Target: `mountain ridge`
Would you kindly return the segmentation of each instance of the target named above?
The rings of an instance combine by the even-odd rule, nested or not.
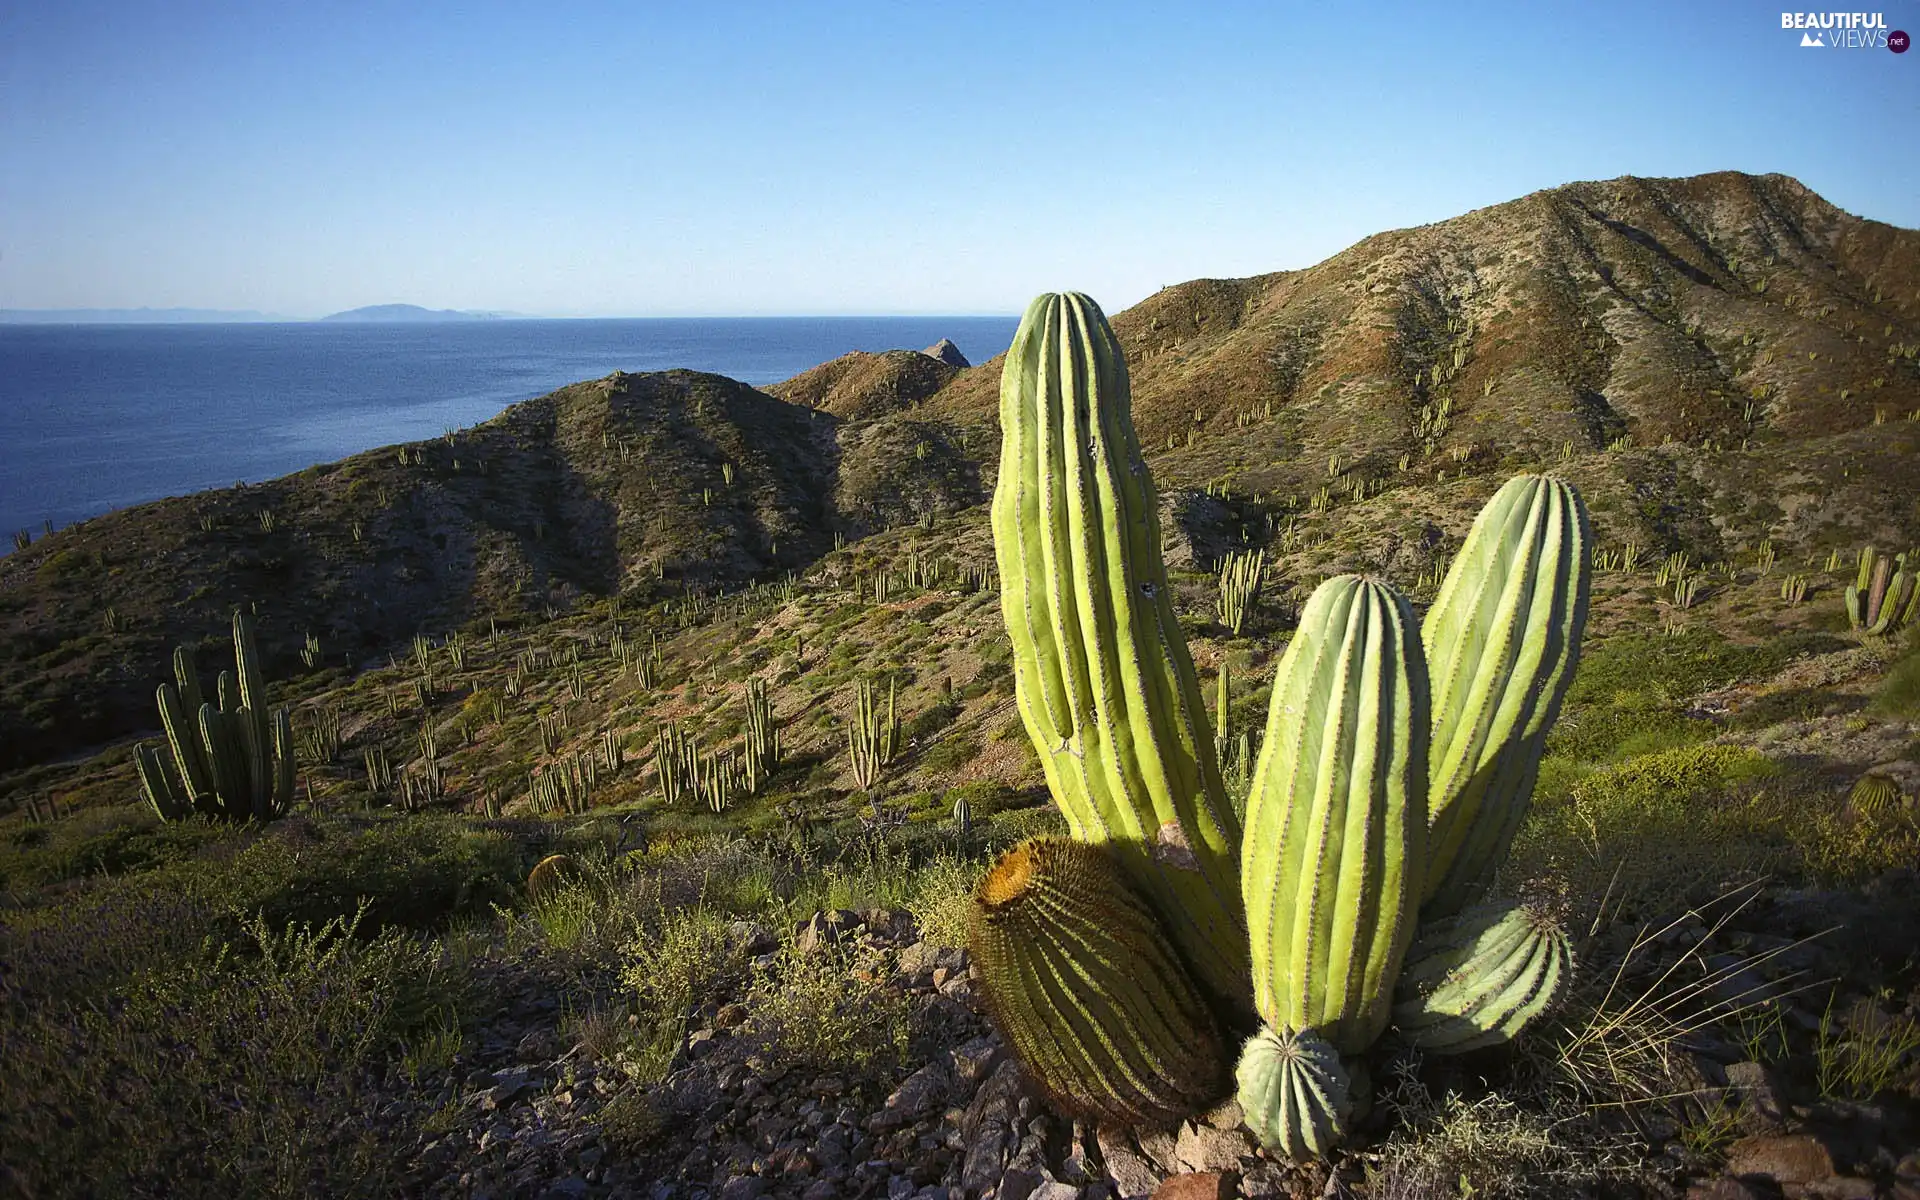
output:
[[[1284,569],[1303,578],[1340,568],[1409,572],[1454,536],[1500,474],[1550,467],[1581,484],[1603,537],[1709,562],[1748,545],[1761,528],[1785,556],[1851,545],[1889,529],[1920,543],[1910,479],[1920,444],[1920,285],[1920,233],[1849,216],[1791,178],[1727,173],[1670,180],[1628,178],[1550,188],[1433,224],[1375,234],[1309,268],[1170,286],[1111,318],[1131,366],[1135,426],[1163,496],[1163,527],[1182,561],[1204,566],[1228,546],[1274,540],[1283,527],[1366,531],[1346,558],[1304,542],[1285,552]],[[960,369],[915,351],[845,356],[763,389],[687,370],[611,376],[562,388],[447,438],[372,451],[263,484],[160,501],[70,527],[0,561],[0,769],[152,725],[151,691],[175,642],[217,636],[232,606],[259,604],[262,648],[285,674],[307,630],[363,659],[413,636],[499,614],[563,610],[593,594],[620,594],[642,603],[812,568],[841,541],[927,520],[978,524],[996,472],[998,359]]]

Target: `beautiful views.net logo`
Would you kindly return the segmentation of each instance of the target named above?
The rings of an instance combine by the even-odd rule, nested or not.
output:
[[[1781,28],[1804,31],[1799,44],[1803,47],[1827,48],[1888,49],[1895,53],[1904,53],[1910,46],[1909,34],[1900,30],[1889,30],[1883,14],[1850,12],[1782,12]]]

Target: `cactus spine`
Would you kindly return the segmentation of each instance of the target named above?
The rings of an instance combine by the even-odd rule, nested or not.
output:
[[[1386,1029],[1392,990],[1412,930],[1425,859],[1429,685],[1412,610],[1405,597],[1387,585],[1349,575],[1330,580],[1314,592],[1277,671],[1269,721],[1248,804],[1241,872],[1251,941],[1255,1006],[1268,1027],[1277,1031],[1314,1030],[1342,1054],[1362,1052]]]
[[[1002,451],[992,517],[1003,610],[1014,651],[1017,704],[1053,795],[1078,841],[1108,844],[1165,922],[1174,942],[1211,993],[1222,998],[1243,998],[1247,987],[1246,937],[1238,900],[1238,820],[1226,801],[1194,670],[1173,609],[1160,548],[1156,494],[1131,424],[1128,374],[1120,348],[1098,304],[1080,294],[1048,294],[1030,303],[1006,359],[1001,386]]]
[[[1548,732],[1575,670],[1590,597],[1590,526],[1583,502],[1569,485],[1547,476],[1518,476],[1503,485],[1478,516],[1423,623],[1422,635],[1433,688],[1429,855],[1425,872],[1424,915],[1432,919],[1458,912],[1485,890],[1525,816]]]
[[[1432,1053],[1454,1054],[1506,1042],[1550,1004],[1573,963],[1567,935],[1548,914],[1526,905],[1480,907],[1422,929],[1407,957],[1393,1009],[1394,1024],[1412,1045]]]
[[[1034,1079],[1058,1107],[1070,1113],[1129,1125],[1174,1122],[1216,1097],[1226,1076],[1223,1050],[1205,999],[1169,947],[1158,918],[1131,885],[1108,847],[1040,837],[1004,854],[980,884],[970,912],[969,945],[979,968],[988,1007]]]
[[[294,787],[294,743],[289,715],[284,707],[268,712],[251,618],[242,610],[233,617],[235,672],[221,672],[217,688],[218,706],[204,701],[190,652],[181,645],[173,657],[177,686],[162,683],[155,696],[171,754],[171,763],[162,759],[156,748],[143,744],[136,748],[136,766],[146,796],[162,820],[179,820],[193,811],[232,821],[269,820],[284,814],[291,805]]]

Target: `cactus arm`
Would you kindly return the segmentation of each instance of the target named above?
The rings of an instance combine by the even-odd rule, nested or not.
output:
[[[1097,305],[1079,295],[1047,295],[1030,304],[1006,361],[1001,390],[1002,458],[992,513],[1004,613],[1013,646],[1017,703],[1052,792],[1075,839],[1111,844],[1209,990],[1221,998],[1244,996],[1248,982],[1234,849],[1240,829],[1225,797],[1194,670],[1174,613],[1159,547],[1157,501],[1130,422],[1126,368],[1118,345]]]
[[[275,765],[274,789],[262,818],[269,819],[291,811],[295,785],[295,767],[294,744],[290,715],[284,707],[275,712],[273,722]]]
[[[198,708],[183,708],[181,694],[171,685],[163,683],[156,688],[156,702],[184,796],[188,799],[213,792],[213,780],[200,740],[197,724]]]
[[[146,797],[162,821],[173,821],[183,818],[190,809],[168,772],[165,762],[156,750],[144,742],[135,747],[136,770]]]
[[[1424,899],[1429,917],[1456,912],[1485,889],[1525,815],[1547,734],[1575,672],[1590,599],[1591,526],[1577,491],[1550,476],[1519,476],[1505,484],[1480,513],[1423,623],[1422,634],[1433,685],[1432,777],[1428,808],[1431,825]]]
[[[1425,855],[1429,700],[1417,628],[1407,599],[1386,585],[1346,575],[1323,584],[1310,598],[1276,674],[1265,739],[1248,802],[1241,868],[1250,933],[1256,1009],[1273,1030],[1315,1030],[1342,1053],[1360,1053],[1378,1036],[1389,1020],[1392,990],[1411,933]]]

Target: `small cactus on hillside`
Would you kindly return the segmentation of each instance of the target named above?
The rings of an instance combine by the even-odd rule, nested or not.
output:
[[[294,741],[287,709],[268,711],[251,618],[242,610],[233,617],[235,671],[219,673],[216,704],[204,699],[189,648],[177,647],[174,658],[175,684],[160,684],[155,695],[171,756],[164,759],[156,748],[144,743],[136,747],[136,764],[145,795],[163,821],[179,820],[193,812],[229,821],[269,820],[282,815],[291,807],[294,788]]]

